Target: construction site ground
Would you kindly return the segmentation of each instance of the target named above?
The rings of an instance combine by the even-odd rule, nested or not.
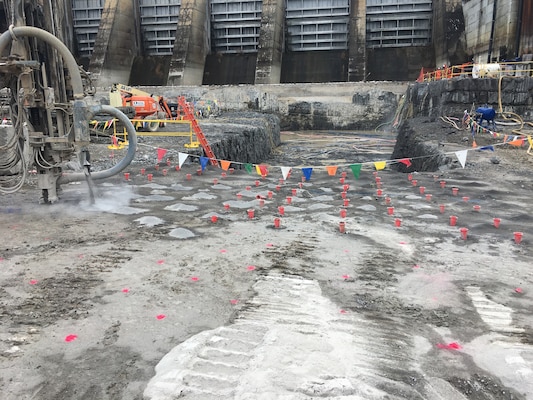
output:
[[[96,204],[90,204],[86,183],[64,185],[62,199],[54,205],[39,205],[33,177],[20,193],[1,196],[0,219],[0,397],[5,400],[40,399],[125,399],[255,399],[533,399],[533,259],[531,248],[533,242],[531,160],[524,148],[501,146],[494,151],[469,151],[465,169],[455,162],[439,171],[404,174],[388,168],[377,173],[372,162],[389,159],[394,143],[394,134],[331,132],[284,132],[283,143],[265,163],[270,165],[266,178],[237,167],[232,174],[210,166],[198,176],[199,163],[191,158],[176,172],[177,154],[184,149],[167,139],[144,139],[126,180],[122,175],[96,184]],[[441,121],[416,120],[411,125],[447,153],[471,148],[468,132],[457,131]],[[91,150],[94,167],[112,162],[111,150],[100,144]],[[347,165],[365,162],[358,180]],[[157,146],[169,151],[155,170]],[[302,166],[313,167],[311,179],[302,183]],[[282,182],[280,166],[293,167],[290,178]],[[327,174],[325,165],[340,165],[334,177]],[[345,185],[349,185],[346,206],[342,194]],[[516,243],[515,232],[523,232],[521,243]],[[451,215],[458,217],[455,227],[450,225]],[[459,228],[469,228],[464,240]],[[493,218],[501,218],[498,229]]]

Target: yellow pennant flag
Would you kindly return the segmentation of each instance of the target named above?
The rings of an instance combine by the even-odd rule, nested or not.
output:
[[[336,174],[338,167],[336,166],[326,166],[326,170],[327,170],[329,176],[334,176]]]
[[[225,171],[227,171],[229,168],[231,164],[231,162],[226,160],[220,160],[221,168]]]
[[[385,169],[386,165],[386,161],[377,161],[379,162],[374,162],[375,169],[379,171]]]
[[[258,175],[262,175],[261,170],[259,165],[257,165],[255,166],[256,170],[256,171]]]

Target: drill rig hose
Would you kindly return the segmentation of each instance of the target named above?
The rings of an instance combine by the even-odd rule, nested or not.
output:
[[[73,91],[73,95],[75,99],[82,99],[84,96],[83,84],[78,65],[74,57],[66,46],[52,34],[44,30],[34,27],[26,26],[12,27],[0,35],[0,54],[2,54],[6,47],[15,39],[26,36],[35,37],[42,40],[50,45],[57,50],[62,57],[69,72],[71,79],[71,83]]]
[[[91,178],[94,180],[98,180],[107,178],[119,173],[129,165],[135,156],[137,144],[137,138],[135,129],[132,123],[126,115],[119,110],[113,107],[105,105],[89,106],[89,112],[93,115],[103,113],[112,115],[120,121],[126,128],[128,136],[128,150],[125,156],[120,162],[109,169],[102,171],[91,173]],[[83,173],[73,173],[69,174],[65,174],[59,178],[59,183],[61,184],[78,181],[82,181],[86,179],[86,175]]]
[[[88,113],[81,112],[77,113],[76,110],[82,110],[85,108],[83,83],[78,64],[68,48],[62,42],[49,32],[35,27],[25,26],[14,27],[10,25],[9,30],[0,35],[0,54],[2,54],[7,46],[20,37],[30,36],[42,40],[54,48],[62,57],[69,72],[74,100],[74,126],[83,128],[87,124],[88,118],[98,113],[105,113],[113,116],[123,123],[127,130],[129,143],[128,151],[125,157],[117,164],[109,169],[91,174],[93,180],[105,179],[114,175],[125,169],[133,159],[136,151],[137,143],[136,132],[133,125],[126,115],[116,108],[105,105],[93,106],[89,107]],[[73,173],[64,175],[59,178],[58,183],[65,183],[85,180],[87,176],[83,173]]]

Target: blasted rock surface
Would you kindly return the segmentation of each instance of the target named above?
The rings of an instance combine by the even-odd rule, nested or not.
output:
[[[279,118],[275,115],[250,112],[227,113],[221,117],[217,118],[216,123],[202,123],[201,125],[207,137],[211,147],[216,155],[218,159],[225,159],[243,163],[259,163],[265,161],[275,147],[279,146],[280,142],[280,127]]]
[[[418,129],[413,129],[412,125],[417,124],[412,120],[405,120],[401,125],[399,129],[396,143],[391,158],[398,159],[409,158],[411,162],[410,166],[400,163],[393,165],[399,172],[426,171],[434,171],[438,170],[440,166],[450,162],[449,157],[439,150],[438,145],[434,142],[429,142]]]

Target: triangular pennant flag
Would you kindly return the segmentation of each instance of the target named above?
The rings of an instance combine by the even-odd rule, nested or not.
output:
[[[409,158],[403,158],[405,159],[400,159],[399,162],[403,164],[407,167],[410,167],[412,164]]]
[[[266,166],[264,165],[259,165],[257,166],[259,171],[257,172],[263,177],[264,177],[268,175],[268,170]]]
[[[179,152],[178,155],[178,159],[179,167],[181,168],[183,164],[187,159],[188,158],[188,154],[187,153],[183,153]]]
[[[114,146],[117,146],[118,144],[118,140],[115,134],[114,136],[113,134],[112,138],[112,142]]]
[[[476,144],[475,138],[472,143],[472,147],[475,148],[477,147],[477,142]]]
[[[282,175],[284,180],[286,180],[288,176],[291,171],[291,167],[281,167],[281,169]]]
[[[204,170],[209,162],[209,158],[204,156],[201,156],[200,158],[200,162],[202,171]]]
[[[257,165],[255,166],[256,172],[258,175],[261,175],[261,170],[259,165]]]
[[[455,152],[456,155],[463,168],[465,167],[466,163],[467,156],[468,150],[461,150],[463,151],[459,151]]]
[[[306,181],[309,181],[311,179],[312,171],[313,173],[313,168],[309,167],[305,168],[302,168],[302,171]]]
[[[231,162],[226,160],[220,160],[221,168],[225,171],[227,171],[229,168],[231,164]]]
[[[326,166],[326,170],[327,170],[329,176],[333,176],[337,174],[336,173],[338,168],[337,166]]]
[[[161,162],[161,161],[167,152],[167,150],[166,149],[158,148],[157,151],[157,159],[158,163]]]
[[[514,140],[508,142],[508,144],[512,145],[513,146],[519,147],[523,145],[524,141],[524,139],[522,138],[516,138],[515,136]]]
[[[532,146],[533,148],[533,138],[531,136],[527,136],[527,139],[531,147]]]
[[[350,167],[355,178],[358,179],[360,175],[361,167],[362,169],[362,164],[352,164],[354,165],[350,165]]]
[[[246,163],[245,165],[245,169],[247,172],[247,173],[251,174],[253,170],[253,165],[249,163]]]
[[[493,152],[495,151],[494,146],[490,145],[488,146],[484,146],[479,148],[479,150],[483,151],[488,150]]]
[[[379,171],[385,169],[386,165],[386,161],[377,161],[379,162],[374,162],[375,169]]]

